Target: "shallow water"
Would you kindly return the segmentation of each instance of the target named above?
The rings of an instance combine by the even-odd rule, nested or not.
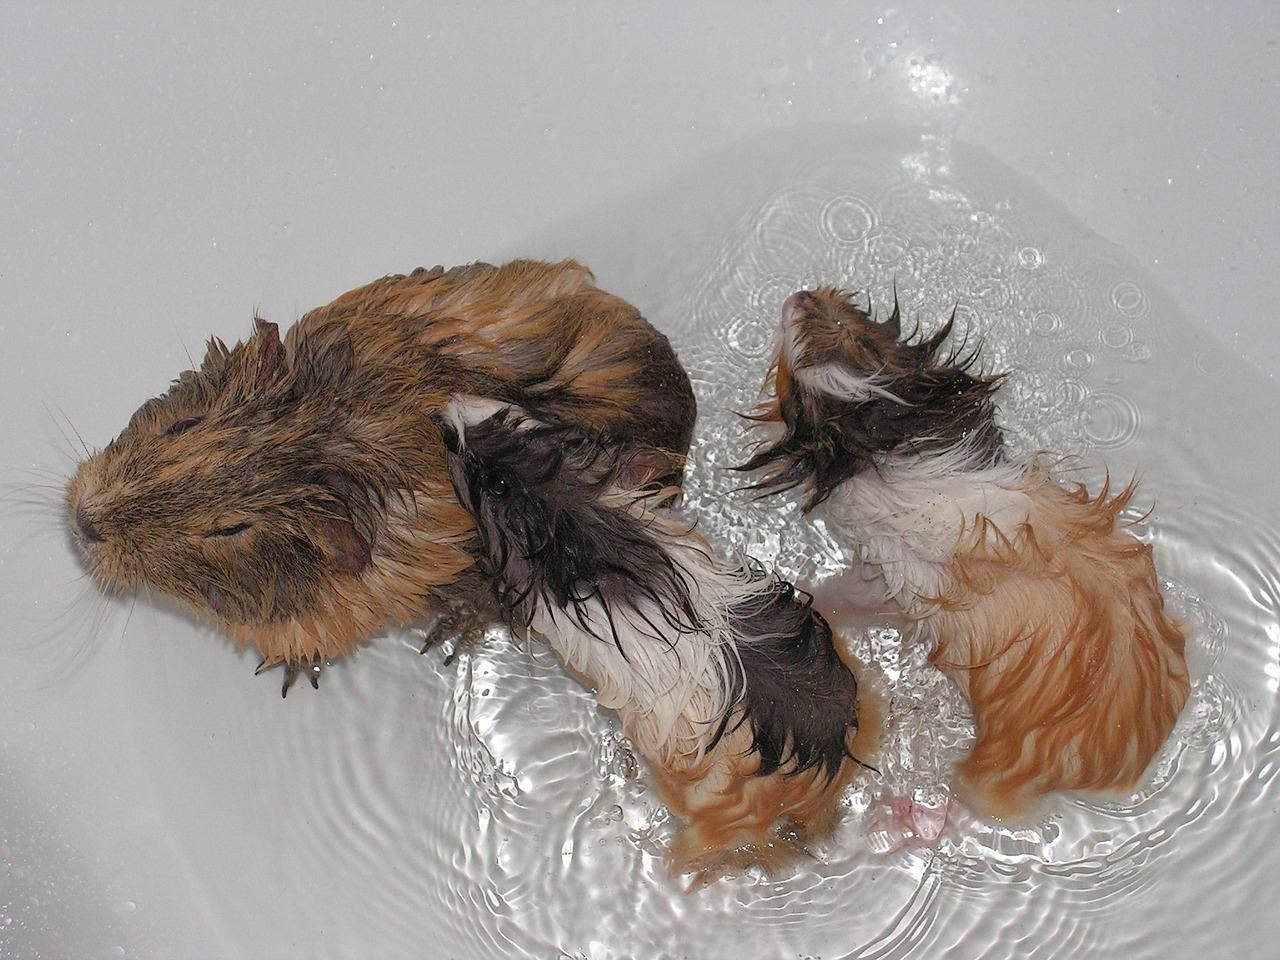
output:
[[[1226,886],[1225,897],[1247,893],[1237,866],[1252,842],[1238,823],[1270,795],[1278,733],[1275,697],[1280,639],[1280,553],[1275,492],[1260,480],[1277,458],[1265,417],[1275,395],[1216,353],[1119,250],[1088,233],[988,156],[939,139],[817,131],[787,144],[765,144],[750,163],[746,147],[720,169],[723,180],[691,174],[683,186],[698,199],[651,198],[613,216],[672,214],[665,241],[678,251],[698,211],[750,182],[719,242],[699,234],[688,244],[701,269],[646,271],[645,231],[624,264],[631,293],[653,317],[682,319],[670,330],[699,392],[700,420],[686,502],[712,539],[744,548],[817,592],[848,565],[843,545],[778,501],[753,502],[729,467],[742,461],[751,439],[739,414],[752,409],[773,350],[782,300],[797,289],[831,284],[865,292],[882,313],[898,298],[907,323],[932,332],[956,310],[956,338],[980,349],[982,369],[1010,373],[999,397],[1002,425],[1015,452],[1067,454],[1066,468],[1096,489],[1106,471],[1122,481],[1138,471],[1143,481],[1130,516],[1138,536],[1152,543],[1173,611],[1185,624],[1194,689],[1173,737],[1134,797],[1050,799],[1039,817],[1016,830],[958,817],[933,848],[895,850],[897,837],[873,830],[883,797],[902,794],[935,809],[946,803],[950,763],[963,755],[972,732],[964,699],[926,661],[924,645],[887,622],[870,630],[843,623],[856,656],[879,670],[893,694],[879,773],[851,789],[841,832],[793,875],[774,882],[743,876],[692,897],[715,909],[668,943],[672,955],[711,955],[736,949],[771,955],[863,956],[933,955],[944,944],[963,956],[1027,956],[1075,950],[1119,950],[1125,938],[1177,956],[1187,947],[1185,925],[1169,925],[1170,911],[1199,916],[1205,887]],[[1194,863],[1196,884],[1177,884],[1177,871]],[[665,887],[629,893],[666,904]]]
[[[1001,421],[1015,451],[1069,454],[1081,480],[1143,476],[1133,515],[1188,631],[1193,691],[1174,736],[1133,798],[1049,800],[1040,818],[1017,830],[962,819],[948,827],[935,847],[895,849],[895,838],[870,829],[885,796],[907,795],[926,807],[945,802],[949,767],[972,734],[965,702],[926,662],[924,646],[892,624],[835,624],[894,693],[879,768],[850,789],[838,833],[789,874],[771,879],[750,872],[686,894],[661,857],[672,826],[615,722],[539,645],[527,649],[499,630],[447,661],[438,649],[420,657],[421,631],[409,629],[378,640],[327,673],[319,694],[299,688],[282,704],[271,681],[250,677],[251,664],[185,621],[136,613],[119,648],[123,722],[146,761],[177,848],[249,955],[263,953],[277,922],[255,908],[282,887],[306,911],[278,922],[325,930],[329,956],[725,957],[1027,957],[1073,955],[1194,956],[1216,942],[1208,916],[1246,898],[1259,863],[1250,821],[1276,805],[1280,726],[1275,694],[1280,678],[1280,499],[1268,474],[1279,461],[1269,419],[1280,406],[1273,389],[1216,349],[1118,249],[1091,234],[990,156],[948,141],[871,128],[816,131],[743,146],[691,166],[654,191],[563,224],[512,253],[581,256],[672,337],[698,389],[700,415],[686,502],[709,537],[776,565],[783,574],[817,590],[845,569],[846,549],[781,501],[754,502],[728,467],[743,460],[750,439],[739,416],[757,402],[783,299],[797,288],[831,284],[866,290],[879,310],[888,310],[896,288],[905,320],[931,332],[956,309],[957,335],[981,347],[981,367],[1011,372],[1000,394]],[[202,671],[199,696],[179,693],[186,669]]]

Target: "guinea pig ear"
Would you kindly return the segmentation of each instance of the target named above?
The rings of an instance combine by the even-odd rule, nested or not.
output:
[[[326,469],[315,478],[337,502],[316,521],[313,539],[332,567],[339,572],[351,574],[359,573],[370,563],[373,525],[359,506],[366,501],[361,486],[355,479],[339,471]],[[367,521],[358,524],[353,516]]]
[[[284,349],[280,339],[278,325],[255,316],[255,333],[252,341],[255,346],[256,360],[256,379],[260,385],[266,385],[276,380],[284,370]]]
[[[348,518],[327,516],[320,519],[316,526],[317,544],[333,569],[346,574],[360,573],[371,562],[371,545],[357,530],[355,524]]]
[[[619,460],[617,478],[620,485],[628,489],[638,490],[651,485],[665,485],[678,482],[685,466],[685,457],[663,450],[651,448],[641,448],[626,452]]]

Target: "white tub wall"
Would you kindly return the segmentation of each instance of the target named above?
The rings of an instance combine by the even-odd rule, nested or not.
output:
[[[434,258],[448,263],[511,248],[547,222],[660,178],[672,164],[759,132],[804,123],[893,118],[956,133],[1036,180],[1098,233],[1120,244],[1237,352],[1274,371],[1280,352],[1260,325],[1280,292],[1277,234],[1276,14],[1271,4],[1028,5],[1012,3],[866,5],[682,4],[635,6],[360,7],[310,3],[178,10],[163,3],[126,9],[9,7],[2,44],[11,231],[6,302],[26,315],[115,317],[169,317],[189,339],[256,306],[284,318],[367,276]],[[154,356],[154,324],[145,323],[132,346]]]
[[[158,391],[211,331],[231,338],[246,332],[251,311],[285,322],[353,285],[390,271],[513,254],[548,225],[658,182],[677,164],[761,133],[814,122],[851,125],[882,118],[953,135],[986,148],[1140,262],[1212,336],[1274,378],[1280,360],[1271,314],[1280,296],[1276,157],[1280,155],[1280,19],[1273,4],[1013,4],[783,5],[769,4],[361,6],[310,2],[272,5],[8,5],[0,11],[0,122],[5,150],[0,183],[0,385],[5,469],[65,465],[55,419],[63,411],[90,445],[106,442],[142,398]],[[66,677],[49,669],[48,649],[28,642],[65,602],[68,544],[26,514],[3,513],[0,584],[8,668],[0,674],[3,824],[10,874],[0,893],[48,945],[100,944],[106,930],[143,955],[264,943],[279,928],[281,954],[355,941],[356,931],[311,930],[266,904],[257,915],[230,918],[207,906],[208,871],[175,841],[131,742],[119,660],[101,650]],[[1280,857],[1264,858],[1256,915],[1222,918],[1244,952],[1280,931],[1267,903],[1280,888]],[[243,666],[213,643],[172,662],[219,677]],[[118,908],[77,910],[104,884]],[[237,843],[232,841],[215,881],[233,876]],[[1275,838],[1274,810],[1249,827]],[[192,749],[235,751],[210,735]]]

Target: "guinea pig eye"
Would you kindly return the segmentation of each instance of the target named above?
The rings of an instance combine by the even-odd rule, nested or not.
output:
[[[510,493],[510,487],[506,479],[498,475],[490,475],[485,478],[484,483],[485,488],[488,494],[497,499],[505,498]]]
[[[177,436],[189,430],[202,422],[203,417],[188,417],[177,420],[165,431],[165,436]]]
[[[213,529],[202,535],[206,538],[223,537],[230,537],[242,532],[252,527],[252,523],[248,522],[243,522]]]

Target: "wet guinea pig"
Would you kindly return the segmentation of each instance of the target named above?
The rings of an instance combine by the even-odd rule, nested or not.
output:
[[[704,881],[725,869],[754,862],[774,867],[796,849],[787,831],[809,840],[832,825],[838,798],[870,745],[865,735],[857,743],[859,698],[855,676],[836,650],[829,626],[791,586],[751,561],[736,563],[716,559],[707,543],[661,506],[671,491],[631,480],[653,472],[635,468],[637,454],[602,447],[572,425],[537,422],[515,408],[488,400],[459,397],[444,412],[451,471],[460,501],[476,515],[481,568],[491,577],[498,605],[514,630],[546,639],[573,674],[595,690],[600,704],[618,712],[629,740],[649,763],[666,805],[685,824],[670,852],[674,868],[697,870]]]
[[[958,683],[972,705],[978,739],[959,769],[959,795],[982,814],[1013,817],[1026,811],[1038,796],[1053,790],[1131,791],[1169,734],[1189,692],[1183,633],[1165,612],[1150,547],[1136,540],[1117,519],[1134,494],[1132,485],[1116,495],[1055,483],[1043,458],[1021,464],[1004,458],[992,400],[999,380],[970,373],[973,357],[948,356],[941,350],[952,324],[926,340],[903,341],[897,306],[886,323],[877,323],[844,292],[828,289],[794,294],[784,305],[780,351],[770,374],[773,396],[756,418],[776,432],[744,467],[766,471],[758,486],[766,492],[796,486],[808,495],[806,511],[823,502],[828,525],[858,547],[868,574],[876,574],[883,596],[926,623],[933,635],[932,662]]]
[[[106,589],[121,592],[142,588],[175,598],[214,621],[241,644],[254,643],[265,665],[286,664],[286,688],[299,671],[340,655],[391,622],[405,622],[474,600],[487,604],[488,591],[472,570],[473,522],[454,496],[434,415],[459,389],[496,397],[575,423],[607,444],[660,450],[648,462],[659,476],[679,478],[695,415],[694,394],[668,342],[632,306],[597,288],[581,264],[516,261],[497,268],[484,263],[383,278],[306,314],[282,339],[275,324],[256,319],[253,337],[230,348],[213,339],[199,370],[182,373],[167,393],[142,405],[118,438],[80,464],[66,491],[67,519],[89,569]]]

